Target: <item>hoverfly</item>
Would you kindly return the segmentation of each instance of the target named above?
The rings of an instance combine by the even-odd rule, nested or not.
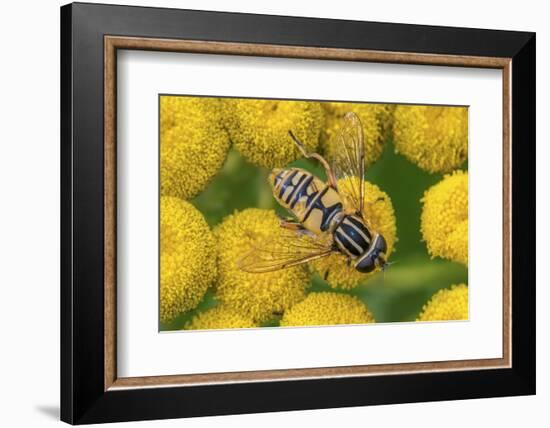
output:
[[[289,211],[292,217],[281,220],[283,246],[275,245],[271,242],[253,244],[253,248],[238,262],[243,271],[254,273],[270,272],[306,263],[340,252],[347,257],[348,265],[363,273],[373,272],[376,268],[384,269],[387,265],[385,258],[387,249],[386,241],[382,235],[373,230],[364,214],[364,175],[365,165],[363,127],[356,113],[349,112],[344,116],[342,128],[332,143],[337,145],[335,150],[337,154],[332,165],[318,153],[308,153],[302,143],[289,131],[290,136],[304,157],[317,160],[325,169],[327,177],[326,183],[308,171],[298,168],[273,169],[268,178],[274,197],[278,203]],[[339,189],[338,180],[346,179],[346,188]]]

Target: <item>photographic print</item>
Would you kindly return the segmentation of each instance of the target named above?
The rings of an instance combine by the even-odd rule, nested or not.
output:
[[[75,424],[114,422],[525,395],[536,393],[535,280],[535,34],[526,32],[141,7],[76,3],[61,7],[61,162],[60,364],[61,420]]]
[[[401,322],[455,321],[468,319],[468,107],[270,99],[221,98],[163,94],[159,96],[160,243],[159,248],[159,322],[161,331],[319,326]]]

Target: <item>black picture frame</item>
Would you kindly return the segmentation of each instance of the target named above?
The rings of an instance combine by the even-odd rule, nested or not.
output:
[[[76,3],[61,7],[61,420],[76,424],[340,407],[535,394],[535,37],[534,33],[245,14]],[[103,143],[104,97],[104,35],[338,48],[453,55],[502,57],[512,59],[512,243],[512,368],[354,377],[135,389],[104,391],[104,156]]]

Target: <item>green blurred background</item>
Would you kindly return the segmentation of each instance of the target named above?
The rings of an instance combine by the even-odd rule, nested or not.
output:
[[[420,233],[421,197],[429,187],[441,180],[442,175],[426,173],[400,155],[395,153],[393,143],[390,138],[386,143],[381,158],[366,172],[366,180],[376,184],[391,197],[396,216],[398,241],[389,261],[393,263],[385,272],[380,272],[352,290],[332,289],[317,273],[313,276],[310,290],[340,292],[354,295],[366,303],[378,322],[399,322],[414,321],[424,305],[436,291],[456,283],[468,283],[468,270],[461,264],[440,259],[430,259]],[[235,149],[231,149],[223,169],[200,195],[190,202],[203,213],[211,228],[221,222],[223,218],[235,211],[251,207],[272,208],[282,215],[287,216],[287,212],[276,203],[267,180],[268,170],[248,163]],[[180,315],[170,323],[161,324],[161,330],[180,330],[197,313],[217,305],[213,294],[210,290],[196,309]],[[312,161],[301,159],[289,165],[304,168],[325,179],[324,169]],[[273,319],[263,325],[267,326],[278,326],[278,320]],[[467,161],[461,168],[467,171]]]

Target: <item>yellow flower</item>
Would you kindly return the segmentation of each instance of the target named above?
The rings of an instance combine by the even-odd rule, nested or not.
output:
[[[331,102],[322,104],[325,114],[325,126],[321,133],[321,147],[324,153],[329,160],[335,159],[335,150],[338,149],[336,137],[342,126],[342,120],[346,113],[351,111],[357,114],[361,121],[363,128],[365,147],[365,162],[367,167],[376,161],[380,156],[383,150],[384,144],[389,135],[394,107],[388,104],[373,104],[341,103]]]
[[[348,295],[330,292],[315,292],[309,294],[306,299],[290,308],[284,315],[280,323],[281,326],[333,325],[338,324],[358,324],[371,323],[375,322],[374,317],[365,304],[356,297]]]
[[[468,173],[461,171],[455,171],[454,173],[446,176],[438,183],[426,191],[421,201],[423,205],[421,217],[421,231],[429,253],[433,257],[438,256],[468,265]]]
[[[365,181],[364,216],[368,223],[369,228],[373,231],[379,233],[385,238],[387,245],[386,259],[389,259],[394,247],[396,240],[396,220],[391,198],[376,185]],[[347,263],[347,257],[340,253],[312,262],[313,266],[326,281],[334,288],[352,289],[376,273],[376,271],[369,273],[362,273],[353,268],[353,261],[350,267]],[[349,189],[351,184],[351,179],[343,179],[338,181],[340,194],[344,196],[344,206],[346,206],[345,195],[350,193]]]
[[[219,258],[218,256],[219,279],[216,289],[216,297],[225,304],[252,318],[256,322],[263,322],[284,311],[305,297],[305,290],[308,286],[310,281],[310,275],[306,266],[299,266],[267,273],[249,273],[242,270],[238,267],[238,262],[253,249],[252,243],[269,242],[274,248],[282,232],[275,211],[251,208],[226,217],[223,222],[214,229],[218,242]]]
[[[194,317],[190,322],[185,325],[185,329],[190,330],[219,329],[244,328],[250,328],[259,326],[252,319],[224,305],[220,305],[199,314]]]
[[[234,145],[247,160],[256,165],[270,168],[284,166],[302,156],[289,135],[290,130],[305,146],[307,151],[315,151],[318,144],[319,133],[323,122],[323,114],[319,103],[314,102],[236,99],[234,100],[225,100],[226,112],[226,125]]]
[[[394,142],[396,151],[424,170],[432,173],[439,172],[449,172],[458,167],[467,159],[468,151],[468,109],[463,107],[412,106],[398,105],[394,114]]]
[[[186,200],[192,198],[202,191],[223,165],[227,153],[230,146],[229,136],[223,126],[221,103],[219,99],[207,98],[172,96],[162,96],[160,100],[160,170],[161,192],[162,196],[176,196]]]
[[[214,237],[201,213],[189,203],[178,198],[172,197],[162,197],[160,210],[160,322],[168,322],[182,312],[192,309],[198,305],[210,284],[215,280],[217,272],[216,265],[216,249]]]
[[[454,320],[468,320],[468,287],[464,284],[457,285],[453,285],[448,289],[442,289],[435,293],[427,304],[424,305],[422,310],[416,321],[431,321]]]

